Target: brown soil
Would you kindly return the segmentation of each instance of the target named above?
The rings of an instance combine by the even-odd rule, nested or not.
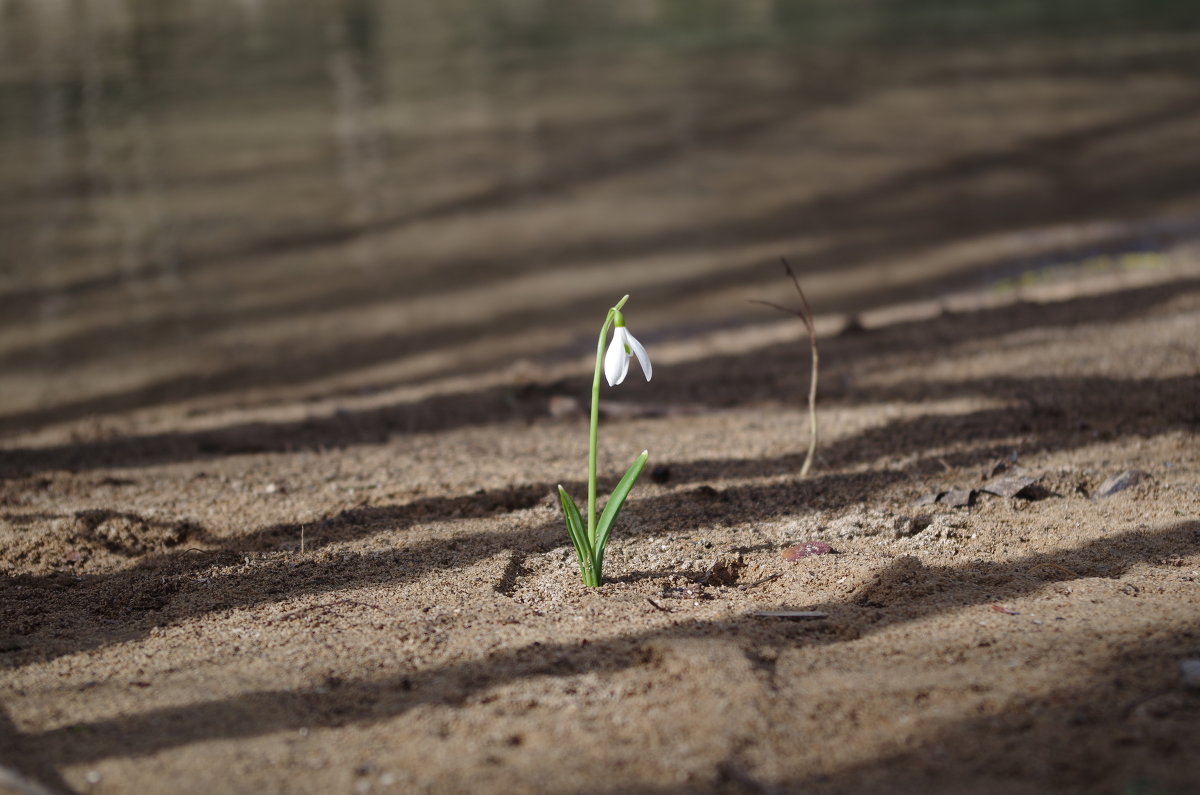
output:
[[[378,120],[399,154],[386,165],[404,205],[348,221],[328,177],[328,117],[233,117],[258,143],[229,157],[225,137],[184,114],[164,114],[168,191],[143,203],[173,210],[177,268],[108,269],[95,240],[153,252],[157,226],[127,228],[134,204],[119,196],[44,208],[27,195],[5,194],[10,226],[59,236],[41,260],[23,254],[0,283],[0,789],[94,792],[837,792],[1200,793],[1200,695],[1180,666],[1200,656],[1200,192],[1200,111],[1194,37],[1161,37],[948,60],[946,52],[842,62],[741,61],[715,73],[634,63],[625,71],[582,64],[523,90],[545,107],[477,129],[476,116],[428,107],[428,139],[409,139],[408,115]],[[628,322],[655,359],[655,380],[606,389],[599,458],[605,491],[643,447],[652,458],[614,530],[603,588],[581,586],[553,490],[558,482],[583,499],[591,355],[604,310],[629,291]],[[821,444],[811,476],[798,478],[807,442],[808,347],[798,322],[745,302],[795,300],[775,258],[783,252],[799,267],[822,331]],[[981,488],[994,473],[1036,479],[1020,496],[977,493],[961,508],[922,497]],[[39,157],[4,140],[5,164],[37,184]],[[789,546],[819,540],[834,552],[787,560]],[[1101,485],[1125,471],[1136,484],[1105,497]],[[822,613],[824,618],[761,616],[774,610]]]
[[[1180,663],[1200,656],[1200,353],[1200,276],[1182,261],[1142,276],[1059,284],[960,305],[952,312],[915,304],[862,316],[865,329],[833,332],[845,319],[823,317],[822,442],[812,476],[797,478],[805,447],[807,358],[798,323],[787,319],[650,338],[655,380],[603,393],[617,410],[600,428],[604,489],[643,446],[652,458],[615,530],[603,588],[581,586],[552,490],[561,481],[582,500],[587,423],[567,399],[587,394],[587,343],[478,375],[448,375],[402,391],[256,401],[251,393],[216,409],[153,409],[98,423],[69,423],[7,440],[0,483],[1,755],[19,780],[80,792],[865,792],[1200,792],[1200,691],[1187,687]],[[969,507],[916,503],[925,494],[978,487],[998,470],[1038,479],[1021,497],[976,494]],[[793,543],[822,540],[834,551],[790,561],[781,554]],[[1101,497],[1101,482],[1127,469],[1144,474],[1131,488]],[[774,609],[825,613],[808,621],[756,615]],[[636,294],[628,307],[631,330],[639,331]]]

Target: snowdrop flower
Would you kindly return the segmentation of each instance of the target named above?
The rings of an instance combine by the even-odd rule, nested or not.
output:
[[[637,457],[618,483],[601,511],[597,512],[597,462],[599,403],[602,369],[611,387],[620,384],[628,373],[630,358],[636,354],[648,382],[652,374],[651,364],[644,348],[627,330],[620,310],[630,297],[625,294],[607,313],[598,337],[592,387],[589,435],[586,517],[566,490],[559,484],[558,492],[569,537],[577,555],[583,584],[591,588],[603,583],[604,552],[612,529],[622,506],[647,462],[649,454],[645,449]],[[610,328],[614,328],[612,341],[606,351],[604,347]]]
[[[610,386],[616,386],[623,382],[629,370],[629,360],[635,354],[648,382],[652,378],[652,365],[644,347],[626,328],[623,315],[618,311],[615,316],[613,337],[604,359],[604,372]]]

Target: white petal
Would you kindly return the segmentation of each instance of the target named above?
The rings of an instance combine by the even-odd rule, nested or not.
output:
[[[652,376],[652,365],[644,346],[631,334],[626,332],[626,343],[637,357],[647,381],[650,381]]]
[[[627,334],[624,327],[619,327],[614,330],[613,338],[605,355],[604,364],[604,370],[606,378],[610,386],[619,385],[626,377],[628,370],[629,355],[625,353],[626,338]]]

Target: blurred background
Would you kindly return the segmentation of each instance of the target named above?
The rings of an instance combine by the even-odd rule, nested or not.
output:
[[[511,377],[587,357],[606,307],[628,292],[630,328],[648,343],[757,322],[771,315],[745,299],[791,300],[777,257],[791,258],[818,313],[845,313],[969,292],[1002,293],[1065,270],[1122,271],[1169,267],[1200,233],[1200,15],[1190,0],[293,0],[0,0],[0,434],[11,435],[86,420],[103,436],[105,417],[177,418],[264,407],[397,399],[403,389],[470,374],[499,372]]]

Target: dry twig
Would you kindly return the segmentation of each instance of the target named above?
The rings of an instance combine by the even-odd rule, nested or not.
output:
[[[747,590],[774,580],[784,576],[780,573],[775,573],[745,584],[739,586],[739,590]]]
[[[752,299],[752,303],[759,303],[799,317],[804,324],[809,336],[812,362],[812,368],[808,404],[810,423],[810,441],[808,451],[800,473],[801,478],[807,476],[814,458],[817,441],[816,399],[818,382],[819,360],[814,316],[808,301],[790,264],[786,259],[781,257],[781,261],[793,283],[803,306],[802,310],[794,310],[767,301]]]

